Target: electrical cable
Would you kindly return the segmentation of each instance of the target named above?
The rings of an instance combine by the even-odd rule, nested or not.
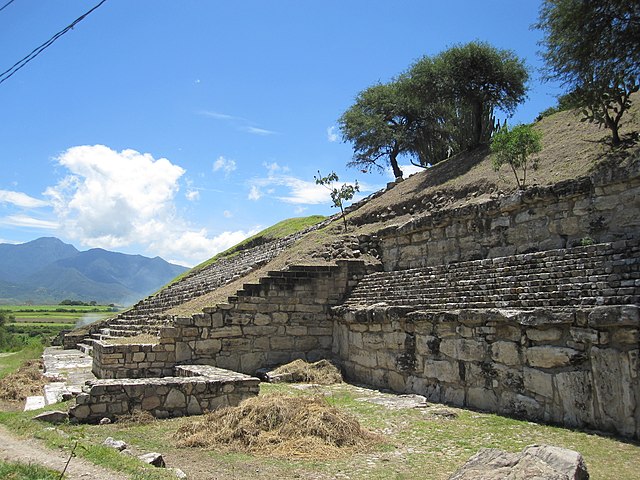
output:
[[[4,10],[5,8],[15,1],[16,0],[9,0],[8,2],[1,7],[0,6],[0,11]]]
[[[107,1],[108,0],[101,0],[98,4],[72,22],[72,23],[54,35],[48,40],[33,50],[27,55],[21,59],[8,69],[1,73],[0,74],[0,84],[8,79],[25,66],[47,48],[81,21]]]

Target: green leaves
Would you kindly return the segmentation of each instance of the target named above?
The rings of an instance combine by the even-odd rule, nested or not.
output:
[[[506,126],[500,129],[494,136],[491,143],[492,160],[494,168],[497,172],[504,164],[508,164],[511,168],[516,180],[519,189],[524,189],[526,185],[527,168],[537,169],[537,164],[535,160],[529,164],[529,156],[541,150],[541,134],[529,125],[518,125],[511,130]],[[519,176],[518,170],[522,171],[522,177]]]
[[[328,175],[323,177],[318,170],[318,175],[314,177],[315,183],[328,189],[334,206],[340,208],[342,217],[344,222],[345,233],[347,230],[347,223],[344,214],[344,210],[343,206],[345,201],[351,200],[354,196],[356,192],[359,192],[359,187],[357,179],[353,185],[349,184],[343,184],[336,188],[333,184],[339,181],[338,175],[333,171]]]

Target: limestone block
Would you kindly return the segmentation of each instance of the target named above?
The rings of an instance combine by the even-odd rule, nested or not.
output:
[[[588,328],[576,327],[571,327],[570,330],[570,334],[573,340],[580,343],[587,344],[598,344],[599,340],[598,331],[593,329]]]
[[[288,323],[289,319],[289,314],[285,312],[275,312],[271,314],[271,316],[272,322],[276,324],[284,324]]]
[[[536,342],[551,342],[559,340],[562,336],[562,331],[557,328],[548,328],[544,329],[534,328],[526,328],[526,334],[529,339]]]
[[[161,405],[161,400],[157,395],[149,394],[144,397],[141,404],[141,408],[146,411],[151,411],[157,408]]]
[[[348,334],[348,341],[349,345],[353,346],[353,347],[362,349],[363,347],[363,340],[362,333],[353,331],[349,331]],[[352,327],[354,326],[349,326]]]
[[[90,407],[87,405],[77,405],[70,410],[70,415],[80,420],[83,420],[88,418],[90,414]]]
[[[175,351],[176,362],[183,362],[192,359],[193,355],[192,350],[186,342],[176,342],[176,353]]]
[[[498,341],[491,344],[492,359],[497,362],[507,365],[518,365],[521,363],[518,346],[515,342]]]
[[[256,313],[253,319],[253,324],[257,326],[265,326],[270,324],[272,320],[271,321],[271,316],[263,313]]]
[[[622,306],[602,306],[593,308],[589,314],[588,319],[588,325],[593,328],[609,327],[614,326],[640,326],[639,308],[634,305],[626,305]]]
[[[449,338],[444,338],[440,344],[440,352],[456,360],[469,361],[481,361],[485,359],[487,352],[487,345],[485,342],[481,342],[469,339]]]
[[[372,333],[368,333],[366,332],[362,334],[363,344],[363,348],[371,350],[376,350],[384,348],[384,342],[382,334]]]
[[[206,340],[200,340],[196,341],[195,346],[195,351],[196,355],[209,354],[214,354],[219,352],[222,347],[222,343],[220,339],[210,339]]]
[[[454,361],[438,360],[431,360],[425,359],[424,364],[424,376],[428,378],[436,378],[439,382],[454,383],[458,383],[460,380],[458,363]]]
[[[378,367],[377,358],[376,354],[362,349],[352,349],[351,354],[349,359],[356,364],[363,367],[372,369]],[[394,360],[394,369],[396,366]]]
[[[460,407],[465,404],[465,393],[464,389],[460,387],[450,386],[443,386],[441,390],[441,398],[444,403],[454,405]]]
[[[185,394],[176,388],[172,388],[169,392],[164,402],[163,407],[169,411],[178,408],[186,408],[186,399]]]
[[[545,373],[539,370],[525,367],[523,370],[523,383],[525,389],[536,394],[552,399],[553,397],[553,377],[551,374]]]
[[[554,382],[555,390],[554,403],[559,410],[560,417],[553,420],[559,421],[570,427],[578,427],[594,424],[593,395],[593,384],[591,376],[589,372],[579,371],[562,372],[555,375]]]
[[[602,349],[594,346],[591,350],[591,361],[593,381],[597,400],[596,409],[607,430],[613,427],[620,433],[627,436],[633,435],[635,431],[635,421],[634,414],[639,399],[636,396],[632,381],[628,354],[609,348]]]
[[[468,389],[466,397],[466,405],[482,410],[494,412],[497,412],[498,400],[494,391],[486,388],[473,387]]]
[[[389,388],[396,392],[406,392],[406,378],[402,375],[394,371],[389,371],[388,376]]]
[[[187,414],[190,415],[199,415],[203,413],[203,412],[202,408],[197,399],[195,396],[189,396],[187,406]]]
[[[551,368],[564,367],[569,365],[579,357],[580,353],[576,350],[564,347],[542,346],[531,347],[526,350],[526,355],[528,366],[543,368]]]
[[[236,337],[240,337],[244,334],[240,325],[233,325],[231,326],[227,326],[216,329],[212,329],[209,333],[209,338],[223,338]]]
[[[302,337],[298,337],[294,338],[294,347],[297,351],[302,352],[306,352],[314,349],[318,347],[318,337],[304,336]]]
[[[615,344],[628,345],[637,345],[640,341],[640,331],[635,328],[620,328],[613,331],[611,337],[611,342]]]
[[[428,335],[416,335],[416,351],[419,355],[423,355],[428,356],[428,355],[437,354],[439,351],[440,339],[434,336]]]

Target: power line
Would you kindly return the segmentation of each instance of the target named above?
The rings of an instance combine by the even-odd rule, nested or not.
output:
[[[15,1],[16,0],[9,0],[8,2],[1,7],[0,6],[0,11],[4,10],[5,8]]]
[[[25,66],[52,44],[59,38],[72,29],[81,21],[107,1],[108,0],[102,0],[95,6],[72,22],[72,23],[54,35],[48,40],[33,50],[27,55],[21,59],[8,69],[1,73],[0,74],[0,84],[8,79]],[[14,0],[11,0],[6,6]]]

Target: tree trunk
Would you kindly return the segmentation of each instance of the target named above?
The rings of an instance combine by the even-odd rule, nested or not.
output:
[[[397,159],[399,152],[397,148],[394,148],[390,154],[389,155],[390,164],[392,168],[395,179],[399,179],[398,178],[402,179],[403,177],[403,173],[398,164]]]
[[[619,127],[618,123],[607,114],[605,114],[605,123],[607,127],[611,130],[612,134],[612,146],[615,147],[619,146],[621,144],[621,140],[619,134]]]

